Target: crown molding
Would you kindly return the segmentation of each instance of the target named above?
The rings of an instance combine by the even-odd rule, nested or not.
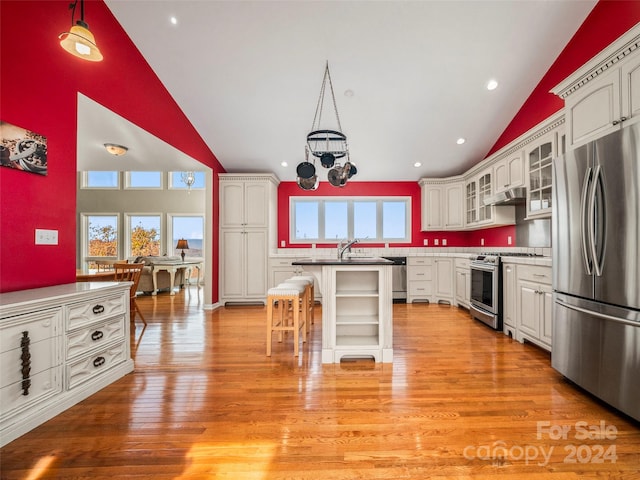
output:
[[[550,92],[564,99],[599,76],[606,73],[620,62],[629,56],[640,47],[640,22],[633,27],[602,51],[551,90]]]

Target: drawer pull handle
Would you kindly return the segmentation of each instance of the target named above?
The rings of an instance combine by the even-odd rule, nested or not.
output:
[[[93,341],[97,341],[103,338],[104,335],[102,331],[96,331],[92,333],[91,337]]]
[[[105,358],[100,356],[101,357],[97,357],[93,362],[94,367],[99,367],[105,364],[106,361]]]
[[[103,305],[97,304],[99,305],[95,305],[92,310],[94,314],[99,314],[104,312],[105,311],[105,307]]]
[[[31,365],[31,356],[29,347],[30,345],[29,331],[23,331],[20,346],[21,344],[21,360],[22,384],[21,382],[22,394],[23,396],[27,396],[29,393],[29,389],[31,385],[30,375]]]
[[[416,273],[417,276],[423,276],[426,274],[424,273]]]
[[[533,274],[533,276],[538,277],[545,277],[548,275],[542,274]]]

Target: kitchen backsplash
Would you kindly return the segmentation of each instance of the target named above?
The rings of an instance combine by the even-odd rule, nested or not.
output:
[[[364,256],[409,256],[424,253],[428,253],[439,254],[443,256],[454,253],[509,252],[526,253],[540,255],[547,257],[551,256],[552,252],[551,248],[545,247],[434,247],[402,247],[380,248],[367,248],[356,244],[352,249],[352,254],[360,254]],[[337,255],[337,248],[279,248],[275,253],[279,255],[319,257],[325,258]]]

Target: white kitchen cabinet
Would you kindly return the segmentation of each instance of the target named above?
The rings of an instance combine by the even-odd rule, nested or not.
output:
[[[256,228],[269,228],[272,214],[271,195],[275,179],[270,175],[253,175],[245,177],[231,174],[220,174],[220,227],[225,228],[239,228],[243,227]]]
[[[512,154],[495,163],[493,167],[493,175],[495,187],[495,194],[515,187],[520,187],[524,185],[524,150],[520,150]]]
[[[412,303],[415,301],[422,301],[429,302],[433,296],[434,280],[433,259],[428,257],[407,257],[407,303]]]
[[[456,302],[458,306],[462,306],[469,309],[470,303],[470,263],[469,259],[459,258],[455,258],[455,292]]]
[[[445,180],[440,180],[422,179],[420,183],[422,190],[422,231],[461,230],[464,226],[463,201],[463,193],[464,185],[463,181],[455,178],[450,178]]]
[[[265,229],[245,230],[226,229],[221,231],[220,246],[222,254],[220,258],[220,271],[221,275],[220,288],[221,302],[264,302],[267,289],[267,233]]]
[[[276,237],[277,179],[273,175],[263,174],[240,175],[236,174],[220,174],[220,290],[219,294],[221,303],[246,303],[265,302],[269,282],[268,275],[268,253],[276,249]]]
[[[510,335],[513,339],[517,339],[517,297],[517,266],[514,264],[502,264],[503,276],[503,330],[505,335]]]
[[[492,227],[502,225],[510,225],[515,224],[515,206],[511,205],[484,205],[484,199],[491,196],[493,191],[492,182],[492,169],[490,168],[468,179],[465,185],[465,212],[466,218],[465,229],[469,230]]]
[[[442,302],[452,304],[454,297],[453,258],[431,257],[407,257],[407,303],[412,303],[416,301],[424,301],[432,303]]]
[[[526,150],[527,172],[528,187],[526,194],[527,218],[547,217],[551,215],[552,211],[552,159],[558,154],[557,149],[557,140],[558,132],[554,130],[536,140]]]
[[[133,370],[133,362],[130,357],[129,283],[111,282],[69,284],[0,294],[0,427],[0,445],[4,445],[84,399]]]
[[[517,320],[516,331],[517,339],[522,343],[527,340],[551,352],[552,330],[552,317],[553,303],[551,281],[551,267],[524,265],[519,265],[517,271]]]
[[[640,27],[636,26],[611,45],[597,55],[552,90],[552,92],[564,99],[566,116],[568,149],[572,149],[583,144],[596,139],[627,125],[640,121],[640,51],[636,48],[640,38]]]

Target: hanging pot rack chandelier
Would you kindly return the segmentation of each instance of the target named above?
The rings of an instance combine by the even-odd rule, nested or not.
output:
[[[358,172],[355,166],[350,160],[347,139],[342,130],[328,63],[327,61],[322,84],[310,133],[308,134],[305,149],[305,161],[297,165],[297,183],[303,190],[316,190],[319,184],[315,166],[315,158],[319,159],[322,167],[330,169],[327,177],[330,184],[337,187],[342,187]],[[324,107],[327,82],[329,86],[338,130],[322,128],[321,124]],[[344,165],[336,161],[346,157]],[[309,161],[309,153],[313,158],[313,163]]]

